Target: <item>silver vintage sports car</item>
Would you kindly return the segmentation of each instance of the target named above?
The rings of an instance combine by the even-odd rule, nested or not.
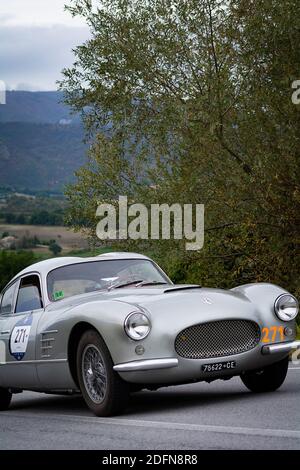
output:
[[[111,253],[92,258],[57,258],[34,264],[17,275],[2,292],[0,307],[0,410],[8,409],[13,394],[26,390],[61,394],[81,393],[89,408],[98,416],[105,416],[121,412],[126,406],[130,393],[145,388],[153,390],[163,386],[221,379],[226,380],[239,375],[247,388],[254,392],[275,391],[283,382],[287,373],[289,351],[300,346],[300,341],[295,341],[298,301],[281,287],[270,284],[248,284],[229,290],[206,288],[195,285],[174,285],[164,272],[149,258],[135,253]]]

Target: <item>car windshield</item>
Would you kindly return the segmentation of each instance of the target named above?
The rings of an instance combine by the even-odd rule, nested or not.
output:
[[[76,295],[106,289],[110,289],[125,286],[137,286],[161,284],[170,284],[169,280],[162,271],[158,269],[154,263],[149,260],[139,259],[128,259],[124,260],[103,260],[87,262],[69,265],[55,269],[48,274],[47,281],[47,286],[49,299],[54,302],[66,298]]]

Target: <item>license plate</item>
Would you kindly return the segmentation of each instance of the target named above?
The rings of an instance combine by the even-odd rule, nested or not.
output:
[[[206,364],[202,365],[202,371],[205,372],[211,372],[227,370],[234,369],[236,368],[236,362],[234,361],[229,361],[225,362],[221,362]]]

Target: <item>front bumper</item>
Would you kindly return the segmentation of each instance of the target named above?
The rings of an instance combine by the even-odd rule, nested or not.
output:
[[[262,347],[262,354],[267,355],[281,353],[287,353],[293,350],[300,348],[300,341],[292,341],[294,342],[289,342],[276,344],[266,345]]]
[[[117,372],[143,371],[159,369],[164,369],[176,367],[178,366],[178,358],[164,358],[162,359],[155,359],[141,360],[133,361],[116,365],[112,368]]]
[[[258,368],[267,366],[282,359],[291,351],[300,347],[300,341],[289,342],[260,346],[261,344],[250,351],[235,355],[223,357],[219,357],[207,359],[189,359],[178,357],[161,358],[138,360],[128,362],[115,365],[114,370],[119,373],[125,381],[137,383],[176,383],[188,381],[198,381],[229,376],[238,375],[248,370],[253,370]],[[220,372],[202,373],[201,368],[202,364],[208,364],[218,362],[226,362],[229,361],[236,361],[237,365],[236,369]]]

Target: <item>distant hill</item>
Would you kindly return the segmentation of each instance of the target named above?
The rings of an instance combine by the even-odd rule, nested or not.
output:
[[[62,120],[72,120],[72,123],[80,123],[80,118],[78,115],[72,116],[69,108],[62,103],[62,93],[54,91],[52,92],[38,92],[16,91],[8,91],[6,94],[6,105],[0,105],[0,122],[24,122],[47,123],[57,123]]]
[[[86,146],[82,143],[83,131],[81,125],[71,125],[23,123],[0,123],[0,185],[7,185],[19,190],[51,190],[62,191],[65,184],[73,180],[75,170],[84,163]]]
[[[18,191],[30,190],[63,191],[64,185],[74,179],[74,172],[85,162],[86,147],[83,143],[84,131],[78,116],[71,116],[68,108],[61,103],[62,95],[58,92],[30,92],[16,91],[7,93],[7,105],[0,105],[0,186],[9,186]]]

